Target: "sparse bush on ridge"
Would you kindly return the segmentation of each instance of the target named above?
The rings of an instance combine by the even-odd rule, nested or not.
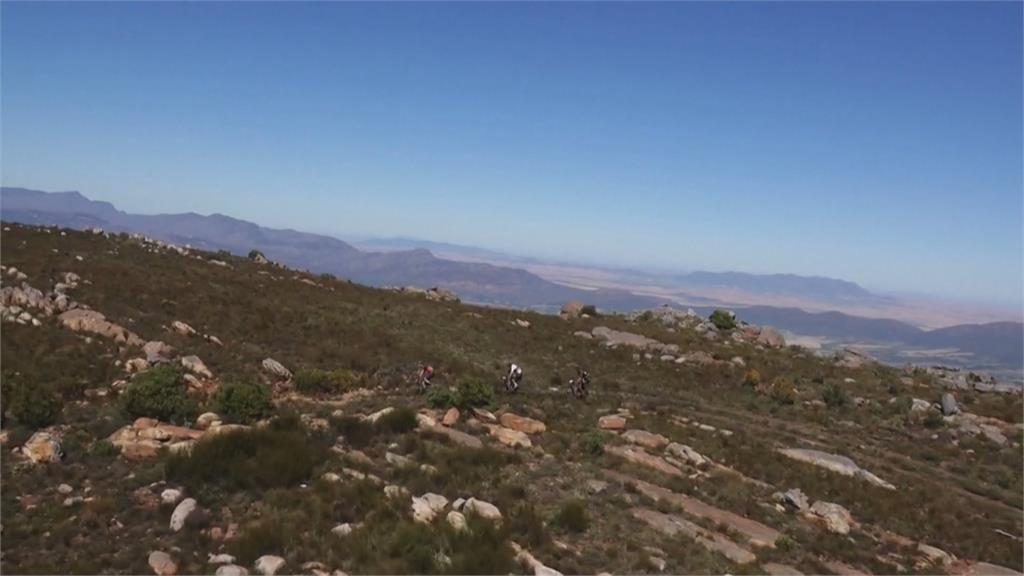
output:
[[[822,393],[822,399],[830,408],[838,408],[843,407],[849,404],[849,397],[844,389],[840,386],[834,383],[832,383],[825,387]]]
[[[190,423],[197,413],[198,408],[195,400],[188,396],[186,388],[182,380],[182,372],[179,367],[169,364],[163,364],[144,371],[136,375],[121,396],[121,406],[132,418],[147,417],[183,425]]]
[[[736,326],[735,316],[727,310],[719,309],[715,309],[709,317],[709,320],[720,330],[726,331],[734,329]]]
[[[293,379],[296,389],[303,394],[313,395],[322,393],[329,394],[344,392],[353,387],[357,380],[354,374],[348,370],[333,370],[309,369],[297,372]]]
[[[11,416],[20,424],[33,429],[47,426],[55,422],[60,414],[63,403],[56,393],[47,386],[39,384],[32,384],[19,380],[12,381],[6,377],[3,386],[10,388],[4,399],[3,409],[10,412]]]
[[[395,408],[394,410],[382,416],[376,423],[376,428],[382,431],[398,434],[401,434],[415,429],[417,425],[416,413],[409,407],[404,406]]]
[[[552,524],[560,527],[570,532],[580,533],[586,531],[589,525],[589,521],[584,503],[578,500],[571,500],[564,503],[552,520]]]

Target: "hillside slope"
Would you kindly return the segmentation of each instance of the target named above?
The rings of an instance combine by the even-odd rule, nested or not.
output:
[[[933,407],[947,391],[929,373],[896,371],[853,354],[826,360],[773,341],[768,330],[717,331],[686,315],[573,318],[433,301],[229,256],[182,249],[116,235],[5,224],[0,237],[5,320],[1,326],[4,451],[0,497],[3,531],[2,573],[172,573],[216,573],[220,562],[280,573],[544,573],[714,573],[759,573],[798,570],[804,573],[1001,573],[1022,568],[1021,395],[953,390],[959,414]],[[588,400],[572,399],[565,383],[584,364],[594,378]],[[527,377],[515,396],[501,391],[499,378],[511,360],[523,366]],[[420,362],[431,362],[437,371],[430,394],[417,394],[412,378]],[[745,334],[765,335],[758,345]]]

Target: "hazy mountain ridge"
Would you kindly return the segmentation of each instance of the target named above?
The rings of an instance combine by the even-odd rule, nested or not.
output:
[[[57,225],[79,228],[98,226],[114,232],[140,232],[166,241],[213,250],[225,249],[242,255],[253,249],[260,250],[273,260],[322,273],[331,273],[362,283],[376,286],[393,285],[445,286],[456,291],[465,299],[490,304],[533,307],[549,310],[570,299],[585,299],[601,308],[624,311],[661,304],[665,299],[635,295],[627,291],[607,290],[588,291],[559,285],[522,270],[481,263],[469,263],[441,259],[424,249],[389,252],[364,252],[337,238],[285,229],[273,229],[220,214],[206,216],[193,213],[149,215],[131,214],[118,210],[111,203],[93,201],[77,192],[50,193],[19,188],[0,187],[3,219],[25,223]]]

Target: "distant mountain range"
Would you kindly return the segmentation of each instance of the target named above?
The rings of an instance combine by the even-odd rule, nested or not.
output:
[[[206,216],[193,213],[154,215],[126,214],[107,202],[91,200],[77,192],[50,193],[19,188],[4,187],[0,189],[0,217],[7,221],[78,228],[100,227],[111,232],[137,232],[177,244],[244,254],[256,248],[275,261],[321,273],[330,273],[372,286],[402,285],[441,286],[452,289],[465,300],[478,303],[553,311],[569,299],[578,299],[608,311],[629,311],[671,303],[669,298],[641,295],[615,288],[583,289],[558,284],[523,269],[480,262],[439,258],[415,240],[377,241],[371,244],[386,251],[364,251],[336,238],[290,230],[272,229],[219,214]],[[759,324],[768,324],[796,333],[846,341],[861,340],[924,348],[952,348],[975,355],[978,365],[994,364],[1015,369],[1024,365],[1024,325],[1018,322],[960,325],[927,332],[902,321],[854,316],[837,312],[807,312],[799,308],[768,306],[735,307],[741,318]],[[681,287],[717,287],[835,301],[871,302],[885,300],[854,283],[836,279],[783,274],[759,275],[734,272],[694,272],[673,277]],[[441,251],[475,250],[449,244],[427,243]],[[720,304],[692,295],[688,301],[712,306]],[[480,256],[496,256],[493,252],[477,249]],[[711,309],[699,308],[704,314]]]
[[[0,191],[0,211],[4,220],[33,224],[57,225],[75,228],[99,227],[112,232],[138,232],[169,242],[211,250],[227,250],[241,255],[256,248],[273,260],[320,273],[331,273],[364,284],[376,286],[396,285],[439,286],[450,288],[466,300],[495,305],[555,309],[569,299],[580,299],[606,310],[625,311],[662,304],[668,300],[611,289],[585,290],[559,285],[520,269],[440,259],[425,249],[384,252],[363,252],[347,243],[332,237],[289,230],[272,229],[219,214],[206,216],[193,213],[153,215],[126,214],[107,202],[91,200],[77,192],[50,193],[19,188],[2,187]]]

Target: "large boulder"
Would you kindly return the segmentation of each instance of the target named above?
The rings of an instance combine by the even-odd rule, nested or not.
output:
[[[460,301],[457,295],[452,291],[446,288],[440,287],[434,287],[426,291],[425,296],[430,300],[442,302],[453,302],[457,303]]]
[[[161,341],[148,341],[143,346],[143,351],[149,364],[155,364],[167,361],[173,353],[173,348],[169,345]]]
[[[942,395],[941,400],[941,407],[943,415],[947,416],[957,414],[960,410],[955,397],[952,393],[947,392]]]
[[[599,428],[607,430],[620,430],[626,427],[626,419],[619,415],[612,415],[601,416],[598,420],[598,424]]]
[[[783,336],[779,331],[772,327],[767,326],[761,328],[760,332],[756,340],[757,343],[769,348],[781,348],[785,346],[785,340]]]
[[[517,447],[528,448],[532,447],[532,443],[529,438],[525,433],[502,426],[494,425],[487,425],[491,436],[495,437],[502,444],[512,447]]]
[[[562,305],[559,315],[566,319],[579,317],[585,305],[581,302],[577,300],[571,300]]]
[[[692,466],[700,468],[711,461],[687,445],[671,442],[665,449],[666,452],[684,460]]]
[[[196,330],[188,324],[177,320],[172,322],[172,328],[177,332],[182,335],[188,336],[197,334]]]
[[[279,362],[272,358],[267,357],[260,363],[263,369],[272,374],[286,380],[291,379],[292,375],[292,372]]]
[[[34,463],[59,463],[63,457],[63,453],[58,436],[54,433],[43,431],[38,431],[32,435],[21,448],[21,453]]]
[[[852,516],[846,508],[838,504],[829,502],[817,501],[810,507],[809,513],[820,519],[824,522],[826,527],[830,532],[844,535],[849,533],[851,527],[854,523]]]
[[[451,407],[445,414],[442,420],[442,424],[449,427],[454,426],[458,421],[460,417],[460,411],[455,407]]]
[[[526,417],[517,415],[510,412],[506,412],[501,415],[499,420],[503,426],[528,434],[536,434],[544,432],[547,426],[541,421]]]
[[[772,496],[775,500],[787,508],[794,511],[799,512],[806,511],[809,507],[808,497],[798,488],[794,488],[784,492],[777,492]]]
[[[501,520],[502,516],[500,510],[495,506],[488,502],[476,499],[471,497],[462,506],[463,514],[474,513],[483,518],[496,521]]]
[[[279,556],[269,555],[264,555],[257,559],[254,565],[256,569],[256,571],[265,576],[274,576],[285,563],[285,559]]]
[[[420,497],[411,496],[413,517],[415,521],[423,523],[429,523],[433,521],[436,516],[448,503],[448,499],[443,496],[432,493],[426,493]]]

